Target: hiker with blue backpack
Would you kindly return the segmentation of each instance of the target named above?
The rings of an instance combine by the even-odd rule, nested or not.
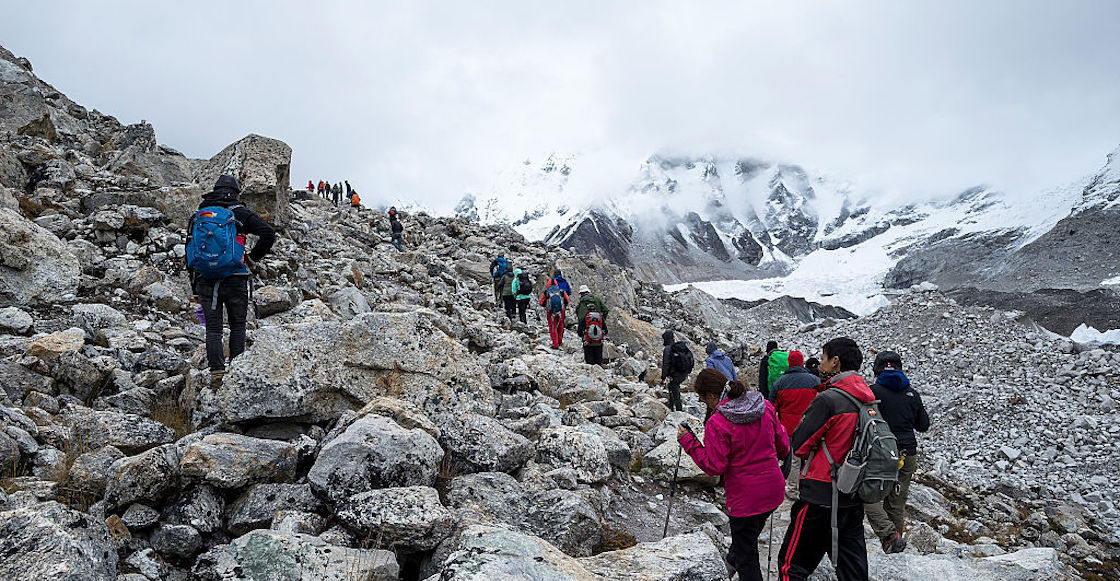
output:
[[[240,187],[235,177],[223,174],[218,179],[212,191],[204,195],[198,211],[190,219],[186,249],[186,260],[194,294],[202,305],[206,330],[206,351],[212,387],[220,386],[226,367],[223,346],[223,312],[228,321],[230,329],[229,352],[231,360],[244,352],[249,301],[251,267],[269,253],[275,241],[275,230],[256,213],[240,204]],[[245,236],[250,234],[258,236],[258,240],[250,253],[245,253]]]
[[[502,301],[502,289],[503,277],[509,270],[509,263],[504,254],[505,253],[499,253],[496,259],[491,262],[489,270],[492,278],[495,303],[500,305]]]
[[[559,349],[562,344],[566,312],[570,302],[569,295],[560,285],[557,279],[568,285],[560,276],[560,271],[556,270],[541,296],[538,304],[546,309],[546,318],[553,349]]]

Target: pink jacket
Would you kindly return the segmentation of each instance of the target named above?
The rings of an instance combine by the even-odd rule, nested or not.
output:
[[[786,457],[790,451],[789,439],[772,405],[757,391],[753,390],[734,400],[725,399],[705,424],[704,444],[700,443],[691,432],[682,436],[680,442],[686,452],[705,473],[722,477],[726,495],[728,516],[743,517],[766,513],[777,508],[784,501],[785,482],[778,459]]]

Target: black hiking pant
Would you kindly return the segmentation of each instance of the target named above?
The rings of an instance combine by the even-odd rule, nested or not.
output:
[[[512,322],[516,315],[516,310],[517,302],[513,295],[503,295],[502,298],[506,315]]]
[[[773,510],[762,514],[745,517],[729,517],[732,540],[727,557],[728,563],[738,572],[740,581],[761,581],[763,577],[760,566],[760,558],[758,548],[758,539],[767,521]]]
[[[603,362],[603,344],[593,345],[589,345],[585,344],[583,348],[585,360],[586,364],[601,365]]]
[[[530,299],[526,298],[527,299],[522,299],[516,300],[516,305],[518,317],[521,323],[527,323],[527,310],[529,305]]]
[[[226,365],[223,347],[223,311],[228,321],[230,329],[229,351],[231,360],[245,351],[246,329],[249,299],[249,276],[235,276],[218,281],[210,281],[203,279],[197,281],[195,291],[202,305],[206,324],[206,350],[209,369],[213,371],[225,370]]]
[[[683,411],[683,406],[681,396],[680,387],[684,380],[687,379],[687,375],[671,375],[668,385],[668,400],[670,410],[679,411]]]
[[[798,500],[791,506],[791,521],[779,552],[779,581],[805,581],[815,570],[823,557],[831,552],[831,508]],[[836,571],[838,581],[867,581],[869,575],[863,524],[864,514],[862,504],[839,508],[837,520],[838,526],[838,555]]]

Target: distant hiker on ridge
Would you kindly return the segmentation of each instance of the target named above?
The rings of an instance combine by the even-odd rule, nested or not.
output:
[[[403,226],[399,220],[398,213],[395,207],[390,207],[388,213],[391,232],[391,240],[393,245],[398,251],[402,251],[402,240]]]
[[[215,184],[213,191],[205,194],[197,212],[190,219],[186,249],[186,259],[194,294],[198,297],[203,308],[206,325],[206,351],[212,386],[220,386],[226,369],[223,345],[223,309],[228,320],[230,329],[229,352],[231,361],[244,352],[249,301],[250,267],[269,253],[275,241],[275,230],[251,210],[240,204],[240,187],[235,177],[223,174]],[[245,234],[257,235],[259,239],[250,253],[244,254]]]

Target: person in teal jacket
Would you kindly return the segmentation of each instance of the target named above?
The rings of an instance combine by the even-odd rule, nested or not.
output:
[[[520,269],[515,269],[512,284],[513,293],[519,319],[521,323],[527,323],[527,318],[526,314],[533,291],[531,277]]]

